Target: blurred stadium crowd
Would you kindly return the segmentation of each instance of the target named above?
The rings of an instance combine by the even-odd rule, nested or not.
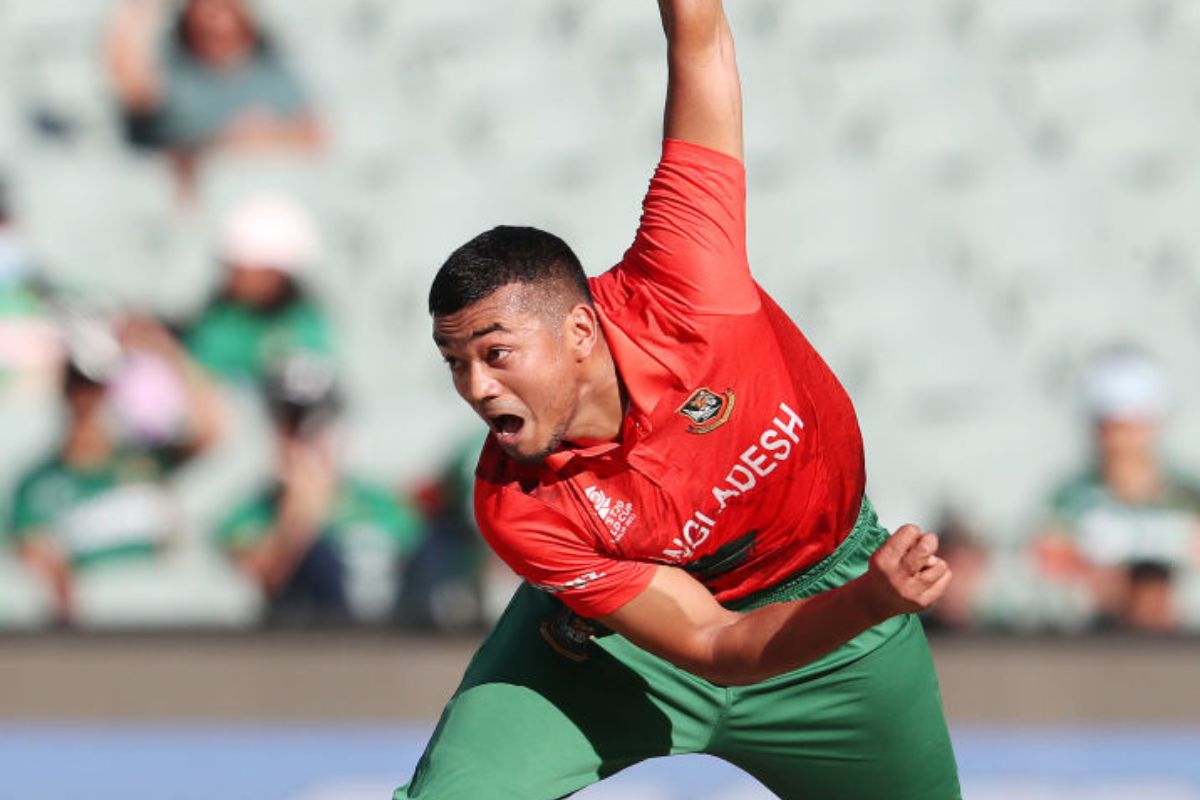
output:
[[[561,232],[595,271],[614,261],[631,237],[657,143],[664,75],[657,19],[650,0],[253,2],[234,0],[10,0],[0,3],[0,479],[4,532],[0,560],[0,627],[177,628],[358,623],[464,629],[493,620],[516,581],[482,546],[470,520],[471,469],[484,432],[456,402],[430,342],[423,293],[451,246],[492,223],[521,221]],[[955,630],[1200,630],[1200,477],[1200,373],[1194,366],[1200,327],[1200,99],[1200,7],[1188,0],[926,0],[904,5],[885,0],[742,0],[728,5],[739,39],[746,99],[752,262],[759,277],[808,332],[856,398],[866,435],[871,492],[889,523],[913,518],[939,531],[958,580],[929,623]]]

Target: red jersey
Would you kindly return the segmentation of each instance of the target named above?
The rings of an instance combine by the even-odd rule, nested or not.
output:
[[[538,465],[523,465],[508,457],[489,436],[477,470],[475,505],[478,524],[489,544],[519,575],[587,618],[611,613],[643,591],[659,563],[687,569],[721,601],[735,600],[775,584],[828,556],[851,530],[859,510],[865,482],[861,436],[851,402],[836,378],[790,319],[751,278],[745,247],[745,171],[738,159],[689,143],[668,139],[646,197],[637,237],[618,265],[590,282],[609,348],[630,402],[618,441],[588,448],[563,447]]]

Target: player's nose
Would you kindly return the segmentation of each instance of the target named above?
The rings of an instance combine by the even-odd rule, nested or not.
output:
[[[476,362],[471,365],[462,388],[464,399],[473,405],[477,406],[500,395],[501,389],[500,385],[486,364]]]

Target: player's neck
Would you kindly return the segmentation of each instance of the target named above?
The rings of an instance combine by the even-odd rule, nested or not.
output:
[[[584,380],[580,388],[579,403],[571,425],[565,438],[576,445],[587,446],[616,440],[619,436],[625,411],[625,395],[612,357],[606,343],[602,338],[589,356]]]

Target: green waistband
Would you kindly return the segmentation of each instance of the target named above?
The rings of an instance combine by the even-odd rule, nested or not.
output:
[[[858,517],[851,531],[832,553],[814,565],[785,579],[774,585],[740,599],[724,602],[726,607],[736,611],[744,611],[774,603],[811,596],[845,583],[866,571],[870,556],[887,537],[889,533],[879,525],[875,510],[869,499],[864,495]]]

